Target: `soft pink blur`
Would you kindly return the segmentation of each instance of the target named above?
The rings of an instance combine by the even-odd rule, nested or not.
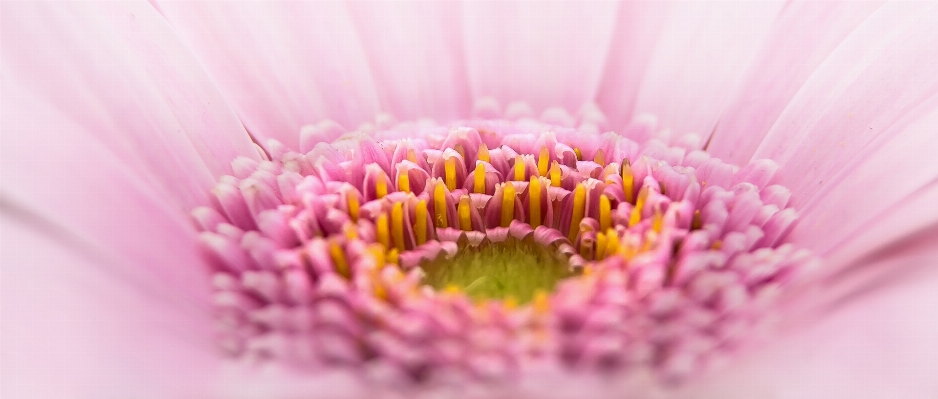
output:
[[[327,117],[351,128],[385,111],[401,120],[428,117],[442,121],[469,114],[476,100],[489,96],[506,109],[512,101],[523,100],[537,113],[556,105],[574,112],[591,101],[604,111],[613,129],[650,114],[675,137],[693,131],[704,137],[712,154],[735,164],[768,157],[780,163],[777,182],[788,186],[803,216],[791,239],[828,259],[815,282],[799,291],[781,319],[782,337],[754,348],[722,371],[703,376],[677,391],[657,392],[680,397],[929,397],[938,393],[938,314],[935,310],[938,254],[938,163],[930,161],[938,150],[938,9],[931,3],[522,3],[213,3],[139,2],[60,4],[4,3],[2,17],[2,140],[0,210],[2,221],[2,397],[280,397],[313,392],[322,397],[360,396],[349,376],[337,371],[313,376],[272,369],[244,377],[222,365],[211,341],[210,293],[197,252],[188,210],[208,201],[211,186],[236,156],[258,157],[251,139],[275,138],[298,149],[301,128]],[[582,395],[582,389],[602,389],[610,396],[651,387],[639,379],[623,382],[597,381],[596,376],[530,375],[523,384],[533,397]]]

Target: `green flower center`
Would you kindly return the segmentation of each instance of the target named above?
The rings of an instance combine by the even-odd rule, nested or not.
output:
[[[492,244],[484,244],[478,247],[462,246],[454,257],[450,259],[440,258],[422,263],[420,267],[425,271],[424,283],[438,290],[458,288],[475,300],[486,300],[490,299],[505,300],[514,299],[520,304],[527,303],[540,291],[550,293],[558,281],[573,275],[567,262],[549,249],[535,243],[511,238],[505,241]]]

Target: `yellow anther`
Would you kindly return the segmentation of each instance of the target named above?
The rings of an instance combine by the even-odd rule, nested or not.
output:
[[[572,214],[569,227],[568,237],[571,242],[574,242],[579,232],[579,225],[584,215],[585,206],[586,190],[585,186],[580,182],[574,190]]]
[[[629,227],[635,226],[641,221],[644,204],[648,195],[648,189],[646,185],[640,191],[638,197],[630,215]]]
[[[541,176],[547,176],[549,171],[550,163],[550,156],[549,149],[545,146],[541,148],[537,163],[538,173]]]
[[[399,264],[399,253],[397,249],[391,249],[387,254],[387,263],[396,265]]]
[[[357,194],[350,191],[347,195],[347,199],[348,213],[352,220],[356,222],[358,221],[360,213],[360,201]]]
[[[444,160],[445,183],[448,189],[451,191],[455,190],[457,186],[456,177],[456,157],[450,157]]]
[[[583,157],[581,150],[578,148],[573,148],[577,161],[580,161],[584,158]]]
[[[444,228],[448,227],[446,199],[446,195],[444,187],[442,184],[437,184],[434,190],[434,202],[436,226],[439,228]]]
[[[585,276],[590,276],[592,275],[594,271],[592,267],[588,265],[582,268],[582,275]]]
[[[403,220],[404,216],[403,207],[403,203],[398,202],[394,204],[391,213],[391,236],[393,240],[394,246],[399,252],[405,250],[404,231]]]
[[[413,149],[408,149],[407,152],[406,159],[414,163],[418,163],[416,153]]]
[[[385,266],[387,262],[386,259],[386,248],[382,245],[375,243],[371,243],[367,248],[367,252],[374,260],[375,264],[379,270]]]
[[[415,215],[416,222],[415,225],[416,244],[419,245],[426,243],[427,239],[427,224],[428,212],[426,200],[421,200],[416,204]]]
[[[358,239],[358,230],[357,230],[355,225],[351,223],[346,223],[343,227],[344,232],[346,236],[349,240],[353,240]]]
[[[375,224],[376,234],[378,242],[386,248],[390,248],[390,242],[388,221],[388,217],[386,213],[382,213],[376,218]]]
[[[470,198],[464,195],[460,198],[457,210],[459,219],[459,223],[460,227],[463,231],[468,231],[472,230],[470,209],[471,205]]]
[[[526,179],[525,167],[525,163],[523,158],[520,154],[516,156],[514,166],[514,181],[525,181]]]
[[[444,292],[452,295],[460,293],[461,291],[460,287],[454,284],[450,283],[444,288]]]
[[[600,195],[599,208],[599,213],[600,231],[605,231],[610,228],[611,224],[611,202],[606,195]]]
[[[654,213],[652,221],[652,230],[660,233],[662,229],[663,223],[663,217],[662,213],[660,209],[656,207]]]
[[[475,170],[473,174],[474,178],[474,192],[477,193],[484,194],[486,190],[485,171],[484,164],[478,163]]]
[[[601,260],[605,257],[607,246],[607,238],[606,234],[602,233],[598,233],[596,239],[596,250],[594,256],[594,260]]]
[[[377,178],[375,187],[376,193],[376,198],[382,198],[388,194],[387,179],[386,175],[382,171],[382,174]]]
[[[601,166],[605,166],[605,155],[603,150],[602,149],[598,149],[594,156],[594,162],[600,165]]]
[[[508,227],[514,218],[514,214],[516,191],[514,185],[509,182],[503,185],[503,192],[501,212],[501,227]]]
[[[505,308],[509,310],[513,310],[517,308],[519,304],[518,300],[513,296],[507,296],[503,301],[503,305]]]
[[[700,210],[695,210],[692,220],[691,227],[692,230],[696,230],[701,228],[702,226],[702,218]]]
[[[484,144],[480,144],[478,151],[477,158],[479,160],[489,163],[491,162],[489,152],[487,146]]]
[[[604,252],[604,256],[606,256],[617,253],[619,249],[619,242],[618,232],[614,229],[608,229],[606,236],[606,248]]]
[[[628,159],[624,159],[621,168],[621,173],[624,195],[625,193],[625,200],[630,203],[635,204],[634,191],[634,177],[630,162]]]
[[[344,249],[337,242],[332,242],[329,249],[331,257],[335,266],[336,272],[343,276],[347,278],[350,276],[350,272],[348,263],[346,259]]]
[[[712,249],[716,250],[720,250],[721,249],[723,244],[722,240],[715,240],[712,245]]]
[[[541,182],[539,178],[535,176],[531,176],[528,190],[529,196],[529,223],[533,229],[541,225],[541,199],[542,191]]]
[[[532,302],[533,308],[536,314],[543,315],[548,313],[550,308],[549,299],[548,294],[543,290],[538,289],[535,293]]]
[[[550,174],[551,186],[556,187],[561,187],[562,178],[560,165],[557,161],[553,161],[550,168],[549,173]]]
[[[398,190],[404,192],[411,192],[409,177],[407,172],[401,172],[398,176]]]

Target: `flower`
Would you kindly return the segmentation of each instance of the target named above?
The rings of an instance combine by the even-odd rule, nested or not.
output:
[[[935,319],[920,308],[934,296],[935,224],[936,166],[924,161],[934,150],[936,76],[927,72],[936,60],[935,8],[929,4],[668,4],[512,5],[463,4],[366,6],[361,4],[200,5],[195,9],[171,3],[4,5],[3,21],[3,299],[4,396],[276,396],[306,392],[362,394],[347,375],[331,369],[312,374],[280,369],[231,374],[214,348],[208,274],[203,270],[189,210],[209,202],[209,189],[220,176],[236,172],[227,163],[240,156],[260,160],[251,137],[261,144],[274,137],[289,148],[300,148],[300,128],[325,117],[353,127],[382,111],[406,121],[428,116],[441,122],[467,116],[475,100],[491,95],[504,103],[521,98],[537,111],[556,106],[572,110],[594,100],[617,132],[647,111],[677,137],[690,132],[701,134],[709,154],[735,164],[766,157],[779,165],[776,179],[792,190],[792,202],[802,215],[789,240],[822,256],[822,269],[778,310],[782,330],[769,344],[755,345],[723,369],[658,393],[691,396],[749,396],[753,393],[926,396],[933,392]],[[523,387],[562,396],[583,389],[658,389],[644,381],[609,381],[595,375],[547,374],[564,384],[531,376]],[[656,128],[632,139],[671,139]]]

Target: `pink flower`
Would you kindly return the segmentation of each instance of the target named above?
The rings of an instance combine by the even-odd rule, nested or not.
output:
[[[211,189],[220,178],[262,158],[255,141],[276,158],[288,149],[308,151],[329,126],[302,129],[326,118],[348,127],[368,122],[378,129],[428,117],[440,123],[476,116],[491,119],[529,114],[557,124],[578,123],[581,131],[605,125],[639,143],[652,138],[674,146],[703,146],[711,156],[739,165],[766,158],[779,167],[771,181],[791,189],[790,203],[802,216],[787,240],[820,256],[819,268],[802,284],[790,289],[769,316],[779,323],[767,342],[749,338],[724,366],[697,373],[678,386],[661,385],[645,373],[609,374],[552,370],[520,376],[508,393],[536,397],[607,396],[746,397],[768,394],[785,397],[926,397],[938,391],[932,376],[938,369],[938,319],[931,307],[936,291],[938,164],[926,161],[938,150],[938,74],[938,12],[933,4],[775,3],[740,4],[580,3],[288,4],[5,4],[2,19],[3,217],[2,366],[3,397],[359,397],[370,393],[348,368],[298,369],[273,361],[258,369],[237,367],[217,350],[211,276],[200,256],[199,233],[188,212],[211,202]],[[501,207],[489,215],[470,215],[470,224],[501,224]],[[505,198],[505,186],[485,179],[486,195]],[[363,178],[377,179],[381,172],[362,166]],[[688,133],[697,133],[699,143],[680,141]]]

